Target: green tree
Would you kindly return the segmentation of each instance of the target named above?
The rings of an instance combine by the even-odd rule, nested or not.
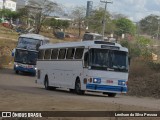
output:
[[[85,15],[86,9],[82,6],[80,7],[75,7],[72,12],[72,16],[74,19],[74,23],[77,24],[79,33],[79,38],[81,34],[81,29],[84,27],[82,27],[85,19]]]
[[[69,21],[65,20],[63,21],[62,22],[62,26],[65,32],[65,28],[66,30],[70,25]]]
[[[110,15],[108,11],[103,11],[105,10],[101,8],[98,10],[96,10],[92,11],[92,12],[91,16],[87,19],[89,28],[89,32],[90,31],[101,33],[102,31],[103,24],[102,23],[104,18],[104,13],[106,12],[106,16],[105,17],[106,17],[106,21],[104,22],[106,22],[106,26],[105,33],[111,33],[113,32],[115,27],[114,28],[114,24],[110,18]]]
[[[35,1],[37,0],[31,0],[33,1],[29,1],[29,5],[27,6],[29,13],[29,17],[33,19],[34,19],[35,23],[35,28],[37,35],[40,32],[42,24],[43,24],[46,19],[46,17],[50,15],[51,13],[56,12],[61,10],[58,4],[55,2],[48,0],[41,0]]]
[[[52,19],[47,19],[44,23],[44,25],[49,26],[51,26],[53,29],[54,31],[55,28],[64,29],[64,32],[66,28],[67,29],[70,25],[69,21],[65,20],[57,20],[54,18],[50,18]]]
[[[119,36],[121,36],[123,34],[127,34],[134,35],[136,31],[136,28],[132,21],[126,18],[119,18],[121,19],[114,20],[115,26],[116,24],[116,29],[115,33]]]
[[[12,19],[17,19],[19,16],[18,12],[12,11],[9,9],[4,9],[0,11],[0,15],[2,18],[2,16],[6,18],[7,19],[11,20]]]
[[[146,17],[141,20],[140,21],[139,26],[140,24],[140,28],[142,32],[149,35],[153,35],[157,33],[158,27],[159,16],[155,15],[150,15]]]

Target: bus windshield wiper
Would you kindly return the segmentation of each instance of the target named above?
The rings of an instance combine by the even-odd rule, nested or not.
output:
[[[120,65],[114,66],[114,64],[112,68],[120,71],[123,70],[127,70],[125,66],[118,66]]]

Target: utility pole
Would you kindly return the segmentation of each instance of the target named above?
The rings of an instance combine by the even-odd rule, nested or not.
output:
[[[3,8],[1,9],[5,9],[5,4],[6,0],[3,0]]]
[[[104,1],[100,0],[101,3],[105,3],[105,11],[103,19],[103,23],[102,21],[103,25],[103,29],[102,30],[103,40],[104,40],[105,33],[106,23],[106,14],[107,4],[110,3],[114,3],[112,2]]]
[[[158,18],[158,29],[157,36],[157,40],[159,40],[159,30],[160,32],[159,28],[160,30],[159,26],[159,22],[160,23]]]
[[[5,12],[5,4],[6,0],[3,0],[3,4],[2,8],[3,12]],[[2,21],[4,21],[4,15],[5,13],[2,13]]]

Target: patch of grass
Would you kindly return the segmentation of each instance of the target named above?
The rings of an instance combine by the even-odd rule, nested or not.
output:
[[[10,63],[13,63],[13,57],[11,55],[12,50],[16,47],[17,42],[11,40],[5,39],[0,39],[0,68],[3,68],[5,66],[9,66]]]
[[[151,97],[160,98],[160,93],[159,95],[160,91],[159,87],[160,85],[160,72],[156,69],[151,68],[149,64],[144,62],[145,61],[137,60],[133,60],[130,67],[129,77],[128,86],[128,95],[139,96]]]
[[[15,32],[15,30],[10,29],[6,28],[1,25],[0,26],[0,37],[2,37],[8,39],[13,39],[17,40],[18,36],[19,36],[17,32]]]

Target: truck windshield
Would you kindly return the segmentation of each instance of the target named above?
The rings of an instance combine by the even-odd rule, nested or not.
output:
[[[128,53],[123,51],[112,50],[104,49],[90,49],[90,55],[89,66],[91,66],[91,69],[102,70],[109,70],[116,71],[127,72],[128,70]]]
[[[38,52],[34,51],[21,50],[17,49],[16,48],[15,58],[15,62],[24,63],[22,64],[36,65],[36,61],[38,56]]]
[[[38,50],[38,49],[41,44],[41,40],[35,39],[30,38],[20,37],[18,43],[17,48],[29,49],[30,50]]]

